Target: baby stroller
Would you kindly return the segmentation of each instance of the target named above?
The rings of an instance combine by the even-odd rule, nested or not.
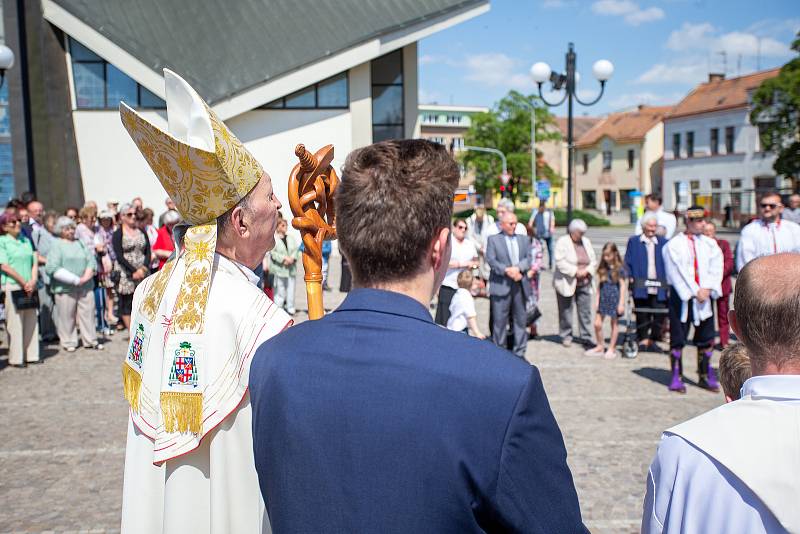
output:
[[[637,357],[639,351],[639,347],[637,331],[637,323],[633,315],[639,313],[658,315],[667,315],[669,310],[665,307],[661,308],[635,308],[634,291],[638,288],[659,288],[667,286],[665,281],[660,280],[638,279],[632,279],[628,286],[628,304],[626,307],[627,312],[625,318],[627,325],[622,345],[622,355],[626,358],[633,359]],[[649,326],[653,323],[652,319],[646,322],[643,326]]]

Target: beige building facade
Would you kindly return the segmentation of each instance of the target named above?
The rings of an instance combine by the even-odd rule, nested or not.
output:
[[[575,204],[579,209],[598,210],[608,215],[629,210],[635,194],[645,195],[655,191],[660,191],[663,171],[664,140],[663,135],[663,117],[672,108],[662,107],[639,106],[635,111],[610,114],[587,131],[576,143],[574,184]]]

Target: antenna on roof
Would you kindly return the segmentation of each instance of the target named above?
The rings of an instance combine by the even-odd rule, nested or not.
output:
[[[722,73],[727,75],[727,52],[723,50],[723,51],[718,52],[722,57],[723,65],[723,69]]]

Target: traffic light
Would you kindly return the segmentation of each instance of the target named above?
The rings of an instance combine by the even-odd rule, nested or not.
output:
[[[503,192],[507,189],[506,188],[504,185],[500,185],[500,191]]]

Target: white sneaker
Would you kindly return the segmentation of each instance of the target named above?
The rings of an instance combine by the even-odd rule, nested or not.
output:
[[[74,347],[65,347],[65,351],[69,353],[72,353],[76,351],[76,348]]]
[[[89,348],[96,350],[102,350],[104,349],[104,345],[101,343],[95,343],[95,344],[90,346]]]

